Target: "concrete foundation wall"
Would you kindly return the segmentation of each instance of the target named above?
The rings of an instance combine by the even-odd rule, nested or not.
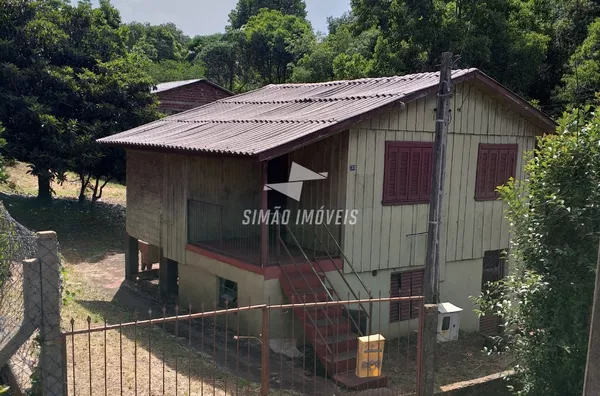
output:
[[[482,259],[475,259],[446,263],[446,279],[440,283],[441,302],[450,302],[464,310],[461,314],[461,330],[468,332],[479,331],[479,318],[473,310],[475,305],[469,300],[469,296],[477,296],[481,291],[482,267]],[[372,331],[392,338],[405,335],[417,329],[418,320],[389,323],[389,311],[390,303],[375,303],[373,307],[373,318]],[[375,298],[379,297],[379,293],[381,289],[381,297],[389,297],[390,289],[391,275],[400,271],[394,270],[378,270],[375,274],[371,272],[358,273],[363,282],[372,293]],[[348,288],[339,274],[335,271],[326,273],[331,284],[343,298],[347,298]],[[361,291],[361,298],[366,298],[366,293],[355,276],[347,273],[346,278],[355,292]],[[423,267],[409,267],[406,271],[423,269]]]

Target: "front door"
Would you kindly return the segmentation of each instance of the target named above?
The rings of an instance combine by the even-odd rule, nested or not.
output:
[[[482,285],[482,292],[485,292],[489,287],[488,283],[500,280],[504,277],[505,265],[505,260],[503,250],[495,250],[493,251],[486,251],[483,260]],[[498,335],[501,330],[501,320],[499,316],[487,314],[480,318],[479,328],[481,333],[486,335],[493,336]]]

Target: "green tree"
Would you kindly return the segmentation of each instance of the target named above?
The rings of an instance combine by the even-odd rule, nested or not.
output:
[[[152,81],[156,84],[173,81],[196,79],[202,78],[206,76],[206,69],[202,63],[198,62],[167,60],[152,62],[144,62],[143,70],[152,77]]]
[[[133,22],[128,25],[128,32],[127,45],[130,50],[136,50],[142,52],[153,61],[173,60],[178,61],[183,60],[187,54],[187,44],[189,37],[185,36],[181,30],[171,23],[157,25],[153,25],[146,23]]]
[[[0,92],[0,120],[5,125],[6,152],[9,156],[29,163],[32,174],[38,177],[38,197],[46,200],[51,198],[51,182],[64,180],[64,171],[89,169],[90,157],[101,158],[103,149],[89,140],[156,118],[155,99],[150,90],[153,81],[142,70],[141,56],[128,54],[126,44],[127,30],[121,23],[118,13],[107,0],[101,0],[98,8],[93,8],[90,2],[83,1],[74,6],[65,0],[27,1],[3,0],[0,15],[0,86],[4,87]]]
[[[569,60],[567,72],[562,78],[562,84],[557,90],[557,99],[563,103],[574,105],[576,106],[586,102],[593,98],[596,92],[600,92],[600,18],[590,25],[588,35],[581,45],[577,48]]]
[[[258,80],[261,84],[280,83],[287,81],[291,74],[293,64],[303,57],[310,49],[315,40],[310,24],[302,18],[291,15],[284,15],[280,11],[261,9],[257,15],[250,18],[243,31],[245,36],[243,48],[248,60],[249,65],[257,75]]]
[[[203,36],[194,38],[192,46],[192,50],[195,55],[194,62],[203,65],[206,71],[206,77],[210,80],[230,90],[234,90],[236,81],[239,76],[240,71],[241,53],[241,45],[243,37],[243,32],[239,31],[230,31],[225,34],[217,34],[209,36]]]
[[[234,8],[229,15],[230,29],[238,29],[247,24],[251,17],[259,14],[260,10],[265,8],[278,11],[285,15],[289,15],[296,16],[302,19],[306,19],[306,6],[304,0],[238,0],[235,10]]]
[[[600,190],[600,146],[600,115],[589,108],[566,113],[559,123],[558,134],[539,138],[539,148],[526,165],[529,178],[518,183],[512,182],[500,189],[502,196],[509,208],[507,215],[512,227],[512,237],[509,263],[512,275],[493,285],[491,291],[478,299],[480,311],[498,313],[505,320],[505,335],[502,340],[516,361],[516,375],[523,387],[521,394],[535,396],[579,395],[582,389],[594,284],[594,278],[600,235]]]

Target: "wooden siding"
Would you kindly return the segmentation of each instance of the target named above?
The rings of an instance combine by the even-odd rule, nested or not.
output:
[[[306,225],[296,225],[296,212],[304,210],[319,210],[322,206],[324,210],[345,209],[346,172],[347,166],[346,162],[348,147],[348,132],[344,132],[321,141],[302,148],[289,154],[290,165],[294,162],[318,173],[328,172],[328,179],[304,182],[300,203],[288,198],[288,203],[291,214],[290,227],[299,240],[303,247],[313,249],[315,232],[330,251],[334,250],[334,244],[322,227]],[[333,235],[341,235],[342,225],[328,225]],[[339,243],[342,237],[337,237]]]
[[[242,228],[243,213],[244,209],[258,209],[259,203],[260,180],[258,163],[241,159],[225,159],[217,157],[190,156],[171,154],[159,154],[128,149],[127,158],[127,230],[130,235],[162,247],[165,256],[181,263],[185,262],[185,247],[187,243],[187,199],[194,199],[205,203],[211,207],[223,207],[223,232],[235,238],[235,232],[241,232]]]
[[[344,250],[358,271],[369,271],[379,269],[423,266],[425,262],[426,236],[429,204],[382,206],[385,141],[416,141],[429,142],[434,141],[436,96],[430,95],[407,104],[404,110],[381,115],[360,124],[349,132],[348,166],[356,165],[356,171],[348,170],[346,208],[359,210],[358,223],[354,226],[346,226],[344,230]],[[534,149],[536,128],[524,118],[505,107],[467,82],[456,86],[452,104],[452,116],[448,141],[445,192],[441,241],[442,262],[480,258],[485,251],[508,248],[508,226],[504,218],[504,204],[500,201],[475,202],[474,195],[478,147],[479,143],[518,144],[517,178],[523,178],[523,153]]]

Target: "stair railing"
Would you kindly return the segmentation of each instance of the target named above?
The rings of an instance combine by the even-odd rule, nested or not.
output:
[[[290,228],[287,224],[286,227],[287,232],[291,236],[294,243],[298,249],[299,249],[307,263],[310,267],[315,275],[319,278],[321,284],[326,291],[330,301],[343,301],[340,297],[335,288],[331,287],[335,295],[335,297],[330,293],[329,288],[322,279],[314,268],[313,263],[308,257],[305,252],[303,248]],[[359,325],[349,311],[349,310],[345,305],[341,305],[342,309],[346,311],[349,318],[359,333],[363,333],[362,332]],[[331,286],[331,282],[327,276],[327,273],[323,269],[317,260],[315,261],[321,272],[329,284]],[[285,248],[285,244],[282,239],[281,242]],[[352,291],[355,298],[358,299],[355,293]],[[327,253],[333,262],[333,258]],[[367,315],[367,313],[363,308],[363,312]],[[369,317],[369,324],[371,323],[370,316]],[[330,320],[331,323],[335,326],[335,324]],[[343,279],[343,274],[341,274]],[[348,285],[349,289],[351,287]]]
[[[355,270],[352,263],[344,253],[340,245],[330,230],[324,222],[322,225],[327,232],[330,238],[334,243],[340,255],[347,264],[351,270],[351,272],[356,278],[369,297],[369,300],[373,300],[373,296],[371,292],[366,286],[359,275]],[[368,333],[371,334],[372,324],[373,302],[369,301],[369,309],[368,314],[361,302],[359,305],[362,310],[369,319],[369,328]],[[341,269],[336,266],[335,267],[350,291],[357,300],[359,300],[356,293],[347,280]],[[315,233],[315,238],[320,244],[325,251],[330,260],[333,262],[333,258],[324,244]]]
[[[281,237],[279,231],[277,234],[278,242],[284,249],[301,276],[310,291],[311,295],[317,296],[316,295],[298,265],[298,264],[289,250],[287,246]],[[312,317],[309,312],[308,314],[309,318],[312,323],[314,328],[316,332],[322,340],[329,353],[333,354],[333,352],[329,346],[327,341],[318,328],[316,321]],[[288,282],[292,288],[294,295],[299,295],[291,280],[281,265],[281,263],[278,263]],[[311,268],[323,286],[327,294],[331,299],[331,301],[334,301],[330,294],[328,289],[323,282],[321,278],[311,265]],[[325,307],[321,307],[325,314],[325,318],[332,324],[334,324],[326,310]],[[308,261],[308,259],[302,250],[304,256]],[[288,230],[293,237],[295,238],[291,232],[291,230]]]

